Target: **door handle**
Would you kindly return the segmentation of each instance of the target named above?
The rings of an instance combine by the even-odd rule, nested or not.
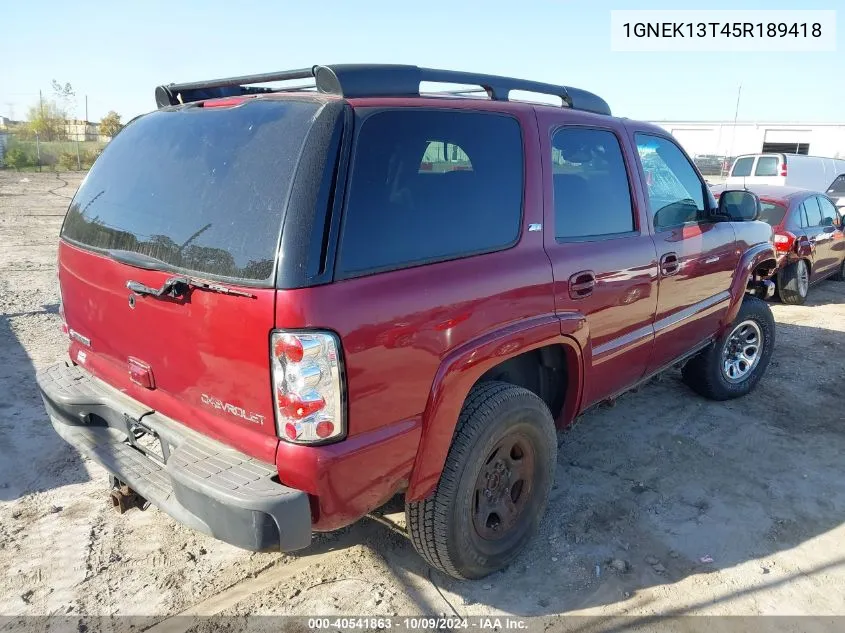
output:
[[[595,272],[591,271],[581,271],[570,276],[568,284],[569,294],[570,298],[575,299],[582,299],[592,294],[596,284]]]
[[[660,271],[663,276],[670,276],[676,274],[680,269],[680,263],[677,254],[673,252],[662,254],[660,261]]]

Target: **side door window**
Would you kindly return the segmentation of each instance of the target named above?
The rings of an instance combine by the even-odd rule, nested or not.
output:
[[[470,256],[509,248],[518,241],[522,214],[524,161],[521,129],[516,118],[496,113],[464,112],[406,108],[363,113],[356,140],[338,253],[338,273],[344,278]]]
[[[555,132],[552,141],[552,155],[555,220],[555,236],[558,241],[586,241],[631,235],[636,230],[629,182],[620,144],[615,134],[608,130],[573,127],[564,127]]]
[[[692,222],[702,222],[707,220],[707,209],[703,182],[690,162],[675,143],[666,138],[637,132],[635,136],[637,149],[646,180],[647,192],[655,231]]]
[[[837,224],[838,213],[835,206],[826,198],[818,196],[816,198],[822,213],[822,220],[823,226],[836,226]]]
[[[823,216],[816,197],[813,196],[806,199],[803,204],[807,218],[807,226],[811,228],[819,227],[823,225]]]
[[[777,176],[778,174],[779,158],[776,156],[760,156],[758,159],[754,174],[758,176],[764,177]]]

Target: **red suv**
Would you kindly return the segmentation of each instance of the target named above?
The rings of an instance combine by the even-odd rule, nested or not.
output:
[[[717,204],[685,152],[657,126],[612,117],[603,99],[579,89],[507,78],[402,66],[342,65],[157,88],[158,110],[134,120],[110,142],[73,199],[61,232],[58,265],[70,360],[42,371],[37,378],[53,425],[60,435],[111,473],[115,506],[148,501],[188,525],[248,550],[295,550],[309,545],[312,533],[346,526],[403,492],[407,505],[407,529],[417,550],[433,566],[456,577],[477,578],[508,565],[530,538],[543,515],[556,466],[556,433],[582,412],[683,361],[686,383],[705,396],[722,400],[745,394],[760,380],[772,352],[775,326],[766,303],[776,262],[769,225],[756,221],[760,201],[750,192],[725,192]],[[420,81],[482,86],[483,98],[472,91],[420,95]],[[508,100],[515,90],[556,96],[558,106]],[[305,79],[312,85],[270,90],[250,83]]]

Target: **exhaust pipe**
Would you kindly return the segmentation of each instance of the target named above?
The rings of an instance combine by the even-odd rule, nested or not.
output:
[[[117,513],[122,515],[129,510],[136,508],[143,511],[149,507],[150,503],[125,483],[113,477],[110,495],[112,506]]]

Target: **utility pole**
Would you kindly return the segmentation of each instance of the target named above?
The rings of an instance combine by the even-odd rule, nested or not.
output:
[[[43,101],[42,92],[43,91],[39,90],[40,113],[43,120],[44,113],[43,106]]]
[[[87,124],[88,120],[88,102],[87,93],[85,96],[85,121]]]
[[[734,150],[734,146],[736,133],[736,129],[738,118],[738,110],[739,112],[742,83],[740,83],[738,89],[734,120],[733,123],[733,128],[729,156],[728,158],[734,158],[733,154]]]

